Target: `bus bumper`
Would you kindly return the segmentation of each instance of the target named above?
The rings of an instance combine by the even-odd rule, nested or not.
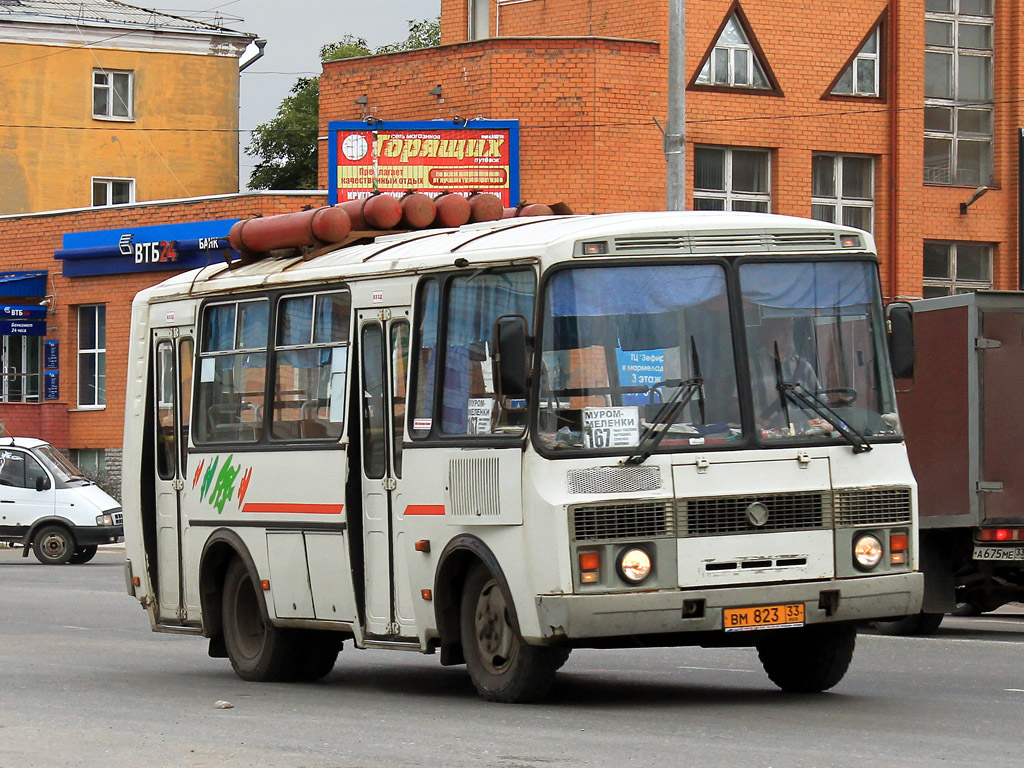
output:
[[[713,589],[583,595],[540,595],[537,600],[541,639],[548,640],[559,638],[575,639],[723,630],[723,609],[781,604],[804,603],[806,624],[846,621],[862,621],[911,615],[920,612],[923,595],[923,573],[907,573],[866,578]]]

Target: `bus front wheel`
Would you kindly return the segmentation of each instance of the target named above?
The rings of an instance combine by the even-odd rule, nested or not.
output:
[[[495,578],[484,566],[478,565],[469,573],[462,596],[460,617],[462,646],[470,676],[477,691],[486,700],[510,703],[524,703],[537,701],[545,696],[553,684],[559,658],[552,648],[532,646],[525,643],[511,622],[509,614],[509,600]]]
[[[827,624],[810,626],[789,630],[771,630],[764,632],[767,636],[757,644],[758,654],[763,667],[771,681],[784,691],[795,693],[818,693],[837,685],[845,674],[852,659],[856,637],[856,628],[851,624]]]
[[[244,563],[236,558],[230,564],[224,581],[222,626],[227,653],[236,674],[246,681],[263,682],[284,680],[290,677],[293,648],[289,631],[276,628],[267,624],[263,617],[253,579]]]

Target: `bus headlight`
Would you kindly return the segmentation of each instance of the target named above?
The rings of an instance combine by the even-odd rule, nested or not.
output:
[[[855,563],[861,570],[870,570],[876,567],[882,559],[883,553],[882,545],[879,539],[875,536],[871,534],[863,534],[855,539],[853,550]]]
[[[646,550],[637,547],[624,550],[618,558],[617,569],[620,576],[625,582],[632,584],[640,584],[649,576],[652,570],[652,559]]]
[[[112,515],[108,514],[103,514],[96,517],[96,524],[99,526],[110,526],[114,525]]]

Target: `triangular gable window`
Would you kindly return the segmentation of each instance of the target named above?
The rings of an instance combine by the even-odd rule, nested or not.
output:
[[[882,80],[883,24],[885,16],[884,12],[846,63],[839,75],[832,83],[826,92],[826,96],[882,97]]]
[[[727,17],[714,43],[705,56],[698,74],[690,85],[768,90],[777,90],[777,85],[752,34],[741,9],[736,3],[733,10]]]

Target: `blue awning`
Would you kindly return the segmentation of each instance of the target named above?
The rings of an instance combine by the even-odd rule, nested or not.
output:
[[[42,297],[46,295],[47,271],[25,271],[23,272],[12,272],[0,273],[0,296],[15,297]]]

